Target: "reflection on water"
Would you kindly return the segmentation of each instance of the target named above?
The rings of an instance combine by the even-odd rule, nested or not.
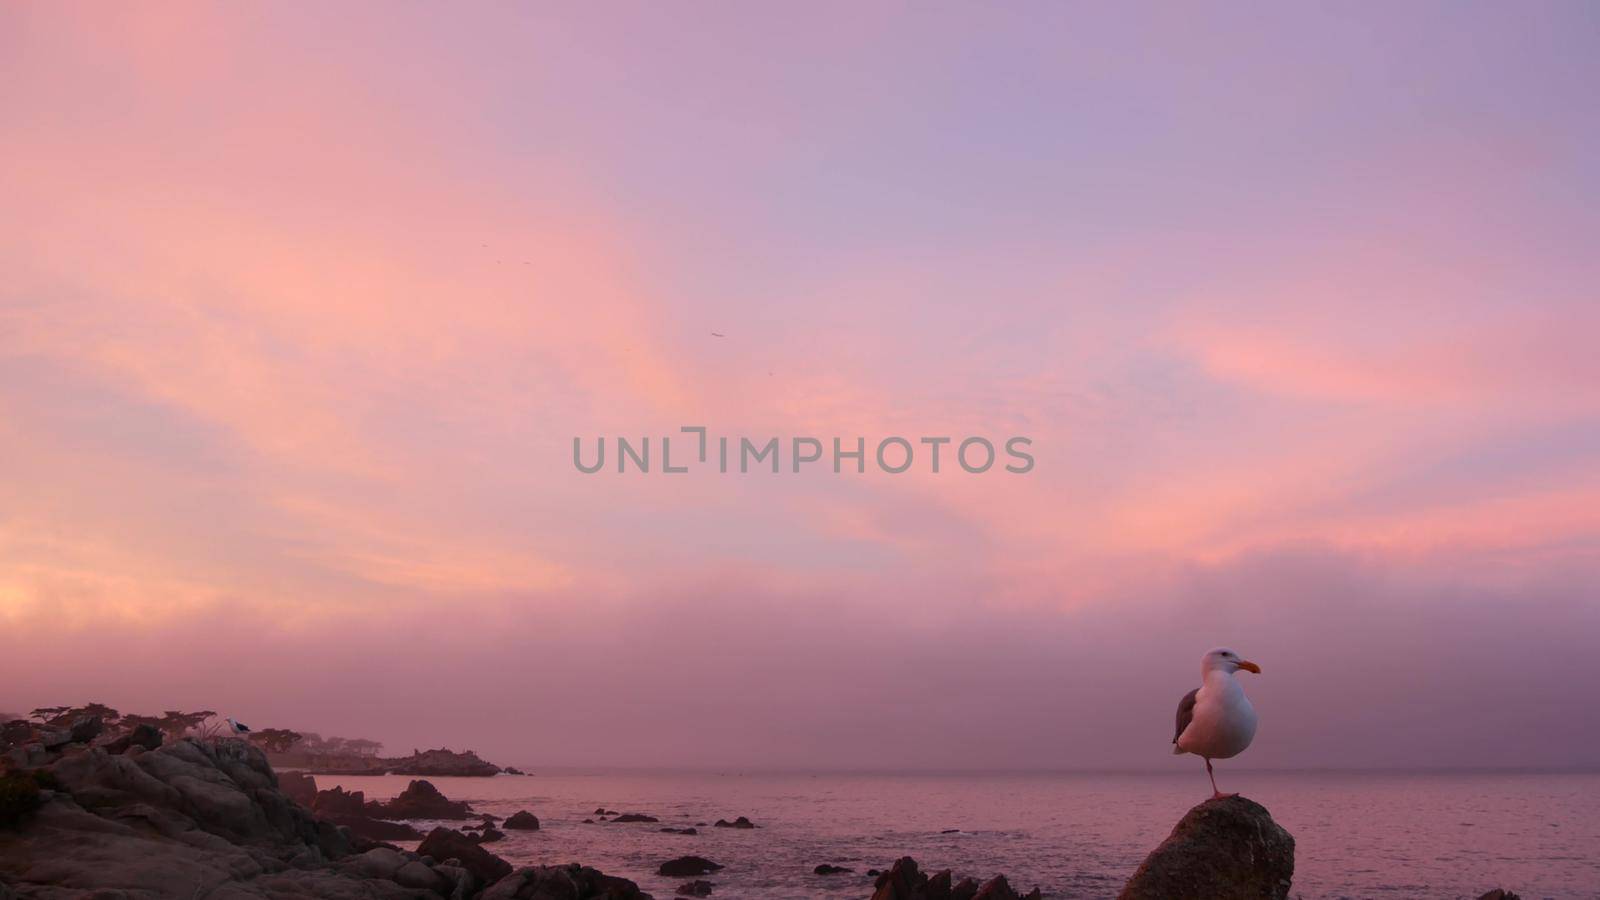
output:
[[[1022,890],[1039,884],[1050,897],[1112,897],[1130,873],[1189,807],[1209,794],[1203,772],[1182,775],[1070,774],[940,775],[539,774],[534,777],[430,778],[446,795],[502,817],[526,808],[541,819],[541,832],[512,832],[489,849],[517,864],[581,862],[635,880],[658,897],[670,897],[681,880],[657,877],[655,868],[666,859],[692,852],[728,866],[712,877],[720,895],[746,898],[865,897],[870,894],[869,868],[882,868],[901,855],[913,855],[927,869],[949,868],[978,877],[1004,872]],[[1294,894],[1304,898],[1471,897],[1501,885],[1530,898],[1600,898],[1600,774],[1230,773],[1224,785],[1264,804],[1298,841]],[[319,777],[319,788],[337,784],[382,800],[403,791],[409,777]],[[707,828],[692,836],[660,833],[659,829],[746,815],[763,827],[753,831]],[[581,824],[599,807],[658,816],[661,824]],[[856,874],[816,877],[811,870],[821,862],[853,867]]]

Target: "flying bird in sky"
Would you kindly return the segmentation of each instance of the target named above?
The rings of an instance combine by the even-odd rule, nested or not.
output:
[[[1213,799],[1238,795],[1221,793],[1217,788],[1211,760],[1231,758],[1242,752],[1250,745],[1257,727],[1257,715],[1234,674],[1241,670],[1259,674],[1261,670],[1257,664],[1241,658],[1233,650],[1218,648],[1207,652],[1201,661],[1202,686],[1185,695],[1178,706],[1173,754],[1193,753],[1202,757],[1213,788]]]
[[[722,338],[726,336],[721,333],[716,332],[712,331],[714,332],[710,332],[711,336]]]

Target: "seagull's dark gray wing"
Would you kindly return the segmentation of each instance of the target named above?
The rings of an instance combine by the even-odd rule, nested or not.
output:
[[[1191,722],[1198,692],[1198,688],[1191,691],[1182,698],[1177,708],[1176,721],[1176,730],[1172,741],[1175,745],[1185,729]]]

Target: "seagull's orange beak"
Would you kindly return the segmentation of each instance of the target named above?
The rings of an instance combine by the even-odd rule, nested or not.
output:
[[[1261,670],[1260,666],[1253,662],[1246,660],[1242,660],[1238,663],[1238,667],[1243,670],[1251,672],[1251,673],[1260,674]]]

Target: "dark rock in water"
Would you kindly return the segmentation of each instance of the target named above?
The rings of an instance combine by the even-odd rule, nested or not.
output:
[[[704,880],[694,880],[679,886],[675,893],[679,896],[702,897],[709,896],[713,891],[714,883]]]
[[[880,874],[875,884],[876,889],[871,900],[923,900],[930,897],[925,890],[928,880],[926,874],[922,873],[914,859],[910,857],[903,857],[895,862],[889,870]]]
[[[631,813],[617,816],[611,821],[614,823],[656,823],[660,820],[653,816],[643,814]]]
[[[1189,810],[1168,838],[1147,857],[1119,895],[1121,900],[1286,900],[1292,882],[1295,843],[1291,835],[1274,821],[1264,807],[1242,797],[1211,799]]]
[[[854,872],[851,868],[836,866],[829,864],[818,864],[813,871],[815,875],[830,875]]]
[[[368,810],[376,804],[369,804],[361,791],[346,791],[341,787],[336,786],[328,790],[316,791],[309,804],[304,803],[320,820],[349,829],[354,835],[372,841],[420,840],[424,834],[407,824],[383,820],[370,815]],[[314,777],[302,776],[308,782],[314,789]]]
[[[619,814],[613,810],[608,810],[602,807],[596,809],[592,815],[597,816],[614,816]]]
[[[1479,900],[1522,900],[1518,894],[1502,889],[1498,888],[1488,892],[1480,897]]]
[[[388,802],[368,802],[365,808],[366,814],[375,817],[393,819],[465,819],[474,817],[474,813],[466,802],[448,800],[436,787],[426,780],[413,780],[401,794]]]
[[[460,867],[471,873],[480,884],[492,884],[512,873],[512,866],[504,860],[480,847],[474,840],[458,831],[443,827],[437,827],[425,837],[416,852],[421,856],[430,856],[438,860],[457,860]]]
[[[521,776],[527,775],[526,773],[514,767],[506,767],[502,770],[503,774]]]
[[[556,866],[537,866],[521,868],[492,884],[481,896],[480,900],[649,900],[649,895],[641,892],[636,883],[624,878],[606,875],[592,868],[575,864]]]
[[[714,827],[724,828],[753,829],[759,827],[755,825],[745,816],[740,816],[732,822],[722,819],[717,820]]]
[[[582,820],[582,824],[596,824],[594,819],[587,818]]]
[[[366,802],[362,791],[347,792],[342,787],[336,786],[333,788],[317,792],[314,796],[310,808],[319,815],[324,817],[343,816],[366,816]]]
[[[960,829],[951,828],[953,829],[947,829],[941,830],[940,834],[953,834],[960,833]]]
[[[318,813],[319,818],[329,823],[349,829],[352,834],[370,841],[409,841],[422,839],[423,833],[407,823],[386,821],[366,816],[325,815]]]
[[[698,856],[684,856],[662,863],[659,868],[658,874],[669,877],[691,877],[707,874],[724,868],[724,866]]]
[[[482,826],[482,831],[471,836],[476,843],[483,844],[498,841],[504,839],[505,834],[497,829],[492,825],[486,824]]]
[[[1010,886],[1005,876],[1000,875],[983,884],[973,896],[973,900],[1040,900],[1042,892],[1036,887],[1028,895],[1022,896],[1017,894]],[[965,887],[965,880],[962,886]]]
[[[538,818],[529,812],[520,811],[504,821],[504,828],[518,830],[537,830],[541,827]]]
[[[888,870],[878,874],[872,900],[980,900],[1039,900],[1041,894],[1038,888],[1021,898],[1009,885],[1004,876],[997,876],[981,886],[971,878],[965,878],[952,888],[952,872],[944,870],[930,877],[921,871],[913,858],[903,857]]]
[[[126,753],[132,748],[137,747],[147,751],[159,748],[163,744],[164,736],[160,729],[148,724],[139,724],[127,733],[111,741],[104,746],[106,752],[113,755],[120,755]]]
[[[696,835],[699,833],[697,829],[693,827],[676,828],[672,827],[667,827],[658,830],[663,833],[668,833],[684,835]]]
[[[310,808],[314,805],[318,791],[315,780],[313,776],[297,772],[282,772],[278,775],[280,789],[289,797],[303,806]]]

